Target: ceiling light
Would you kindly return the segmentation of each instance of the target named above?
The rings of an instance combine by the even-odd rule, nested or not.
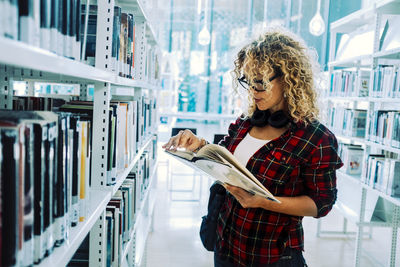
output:
[[[318,5],[316,14],[314,16],[311,20],[309,24],[309,30],[311,34],[315,36],[319,36],[323,34],[325,31],[325,24],[323,19],[320,13],[320,0],[318,0]]]

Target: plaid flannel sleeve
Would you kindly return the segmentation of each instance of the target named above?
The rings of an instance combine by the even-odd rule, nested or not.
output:
[[[307,191],[307,195],[313,199],[317,207],[318,212],[316,218],[319,218],[327,215],[332,208],[336,200],[337,195],[336,182],[336,170],[340,168],[343,164],[337,153],[337,141],[333,134],[328,133],[323,135],[318,146],[313,152],[309,160],[306,164],[302,171],[302,175],[305,181],[305,186]]]

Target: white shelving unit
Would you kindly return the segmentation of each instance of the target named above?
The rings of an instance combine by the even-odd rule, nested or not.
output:
[[[96,45],[96,66],[92,67],[76,60],[72,60],[42,49],[18,41],[0,37],[0,108],[7,109],[12,109],[12,101],[13,97],[12,82],[19,80],[79,84],[81,85],[80,100],[86,100],[88,95],[87,84],[94,84],[94,95],[92,155],[92,178],[90,192],[90,203],[86,219],[71,229],[68,240],[57,248],[37,266],[66,266],[86,236],[90,231],[90,241],[89,266],[106,266],[105,257],[107,253],[104,242],[105,230],[105,211],[107,204],[139,160],[141,155],[152,142],[152,133],[145,139],[132,161],[126,169],[118,175],[116,184],[112,186],[106,186],[106,177],[108,128],[108,113],[104,112],[109,108],[110,99],[116,97],[127,97],[135,99],[145,92],[160,90],[160,83],[145,76],[146,51],[147,46],[158,47],[158,43],[153,26],[148,21],[149,16],[143,5],[141,0],[102,0],[97,2],[98,7]],[[134,15],[136,28],[135,41],[135,68],[134,79],[123,78],[112,72],[110,68],[112,31],[114,5],[119,5],[123,11]],[[148,187],[136,217],[135,223],[130,235],[131,239],[126,245],[121,256],[125,266],[138,266],[143,256],[147,236],[151,228],[156,193],[150,191],[155,190],[157,175],[155,163]],[[161,55],[158,49],[157,54]]]
[[[373,70],[377,65],[377,60],[383,59],[396,60],[400,60],[400,48],[392,49],[388,51],[379,51],[379,42],[383,24],[382,20],[383,16],[392,15],[400,15],[400,0],[384,0],[379,1],[370,8],[357,11],[331,24],[330,53],[329,74],[338,69],[351,69],[356,72],[362,69],[370,69],[369,92],[372,92],[373,86]],[[360,259],[363,249],[363,239],[365,235],[364,227],[387,227],[391,228],[390,251],[390,259],[383,264],[390,267],[398,266],[399,258],[396,266],[396,251],[398,228],[400,225],[400,199],[388,195],[364,183],[361,176],[349,175],[339,170],[337,174],[339,192],[337,202],[334,207],[340,211],[344,218],[343,231],[321,231],[321,219],[318,223],[318,235],[325,233],[344,234],[348,234],[347,229],[347,220],[352,222],[357,226],[356,237],[356,246],[354,258],[354,266],[360,266]],[[336,60],[336,39],[338,34],[347,34],[351,37],[353,33],[366,32],[373,29],[374,38],[373,43],[373,49],[370,54],[356,55],[350,58]],[[354,109],[355,104],[362,102],[367,105],[366,137],[368,132],[370,114],[375,110],[384,109],[389,110],[391,109],[400,110],[400,99],[368,97],[350,97],[328,96],[323,100],[329,103],[334,103],[341,102],[346,105],[353,104]],[[339,134],[337,137],[339,141],[345,140],[346,142],[361,144],[364,148],[365,157],[369,154],[379,151],[385,151],[397,154],[397,160],[400,156],[400,149],[370,141],[366,138],[356,138],[349,136],[343,136]],[[369,204],[375,205],[378,198],[393,204],[394,205],[392,219],[388,221],[383,221],[378,218],[373,218],[373,211]],[[340,195],[341,188],[343,190],[342,194],[354,195],[350,202],[344,195]],[[354,211],[354,201],[356,201],[357,207]],[[352,204],[353,208],[349,208]]]

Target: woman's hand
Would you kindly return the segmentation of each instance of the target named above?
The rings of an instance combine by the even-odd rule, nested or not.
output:
[[[176,135],[170,138],[170,140],[165,144],[161,147],[167,150],[171,150],[176,151],[178,147],[179,148],[184,148],[188,150],[193,151],[199,148],[202,144],[203,139],[198,137],[191,132],[191,131],[187,129],[183,131],[181,131]]]
[[[264,198],[260,196],[251,194],[248,192],[239,187],[234,186],[226,184],[224,186],[236,199],[241,205],[244,208],[258,208],[262,207],[262,203],[266,201]]]

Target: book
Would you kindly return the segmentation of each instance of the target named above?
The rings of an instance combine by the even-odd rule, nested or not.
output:
[[[227,149],[221,146],[214,144],[209,144],[202,147],[196,154],[190,151],[186,151],[176,150],[178,151],[165,150],[166,153],[173,156],[187,165],[200,170],[214,178],[218,182],[222,184],[228,184],[242,188],[252,194],[256,194],[264,197],[270,200],[280,203],[254,176],[251,172],[244,167]]]
[[[18,256],[20,237],[20,225],[22,222],[20,218],[21,208],[19,189],[20,181],[19,177],[20,149],[20,138],[23,126],[9,123],[0,123],[0,132],[2,143],[2,154],[4,157],[2,163],[2,178],[1,183],[2,193],[2,238],[5,242],[2,241],[1,262],[1,266],[14,266],[18,264]],[[7,200],[7,205],[5,205],[4,200]],[[6,157],[5,155],[10,155]]]

